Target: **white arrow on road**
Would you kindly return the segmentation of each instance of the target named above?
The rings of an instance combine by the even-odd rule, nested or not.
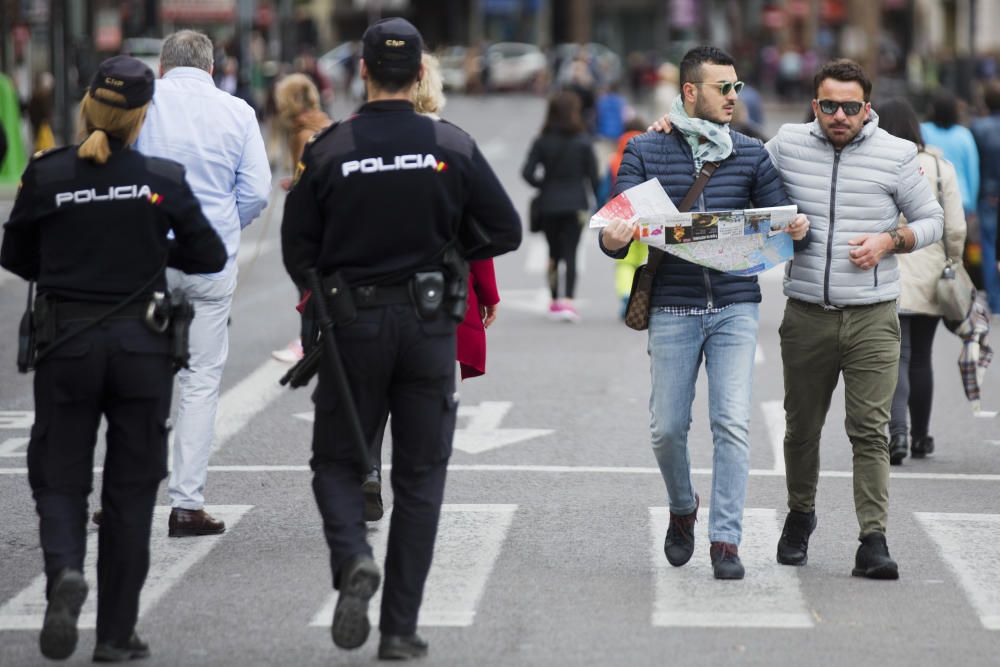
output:
[[[499,425],[514,404],[510,402],[490,402],[486,401],[477,406],[459,406],[458,417],[468,417],[469,421],[465,429],[455,429],[454,447],[470,454],[476,454],[519,442],[553,433],[551,429],[502,429]]]
[[[547,429],[500,428],[500,424],[513,405],[511,402],[494,402],[486,401],[477,406],[459,406],[458,417],[469,419],[465,429],[456,429],[454,436],[453,447],[467,453],[476,454],[535,438],[551,434],[553,430]],[[314,422],[314,412],[304,412],[293,416],[309,422]]]

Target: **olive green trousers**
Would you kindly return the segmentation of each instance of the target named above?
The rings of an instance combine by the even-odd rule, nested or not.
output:
[[[855,506],[861,535],[886,531],[888,510],[889,450],[886,432],[896,383],[900,349],[900,328],[895,301],[831,310],[789,298],[780,328],[785,397],[786,429],[783,445],[789,509],[805,512],[814,511],[820,467],[820,436],[840,374],[844,377],[846,410],[845,429],[853,448],[853,485]]]

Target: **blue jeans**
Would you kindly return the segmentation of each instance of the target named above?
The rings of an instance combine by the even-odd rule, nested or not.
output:
[[[1000,312],[1000,275],[998,275],[996,250],[996,245],[998,230],[998,206],[996,200],[981,199],[978,204],[978,212],[982,253],[982,267],[984,286],[986,290],[990,307],[994,313]]]
[[[712,486],[709,521],[709,540],[739,545],[749,469],[749,423],[751,408],[751,389],[760,307],[755,303],[736,303],[717,313],[701,315],[674,315],[655,308],[650,318],[648,352],[651,358],[652,393],[650,401],[652,446],[667,489],[670,510],[677,514],[690,514],[696,506],[687,441],[697,378],[703,355],[708,375],[710,423],[714,441]]]

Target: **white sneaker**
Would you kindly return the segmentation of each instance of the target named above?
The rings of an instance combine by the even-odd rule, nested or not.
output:
[[[561,306],[560,314],[563,320],[572,323],[579,323],[582,319],[579,313],[571,303],[563,302]]]
[[[304,354],[300,339],[295,339],[288,344],[285,348],[272,351],[272,356],[277,360],[284,363],[295,363],[303,358]]]

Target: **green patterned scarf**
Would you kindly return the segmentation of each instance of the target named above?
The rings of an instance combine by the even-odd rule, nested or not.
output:
[[[722,125],[703,119],[690,117],[684,108],[682,96],[678,95],[675,99],[669,116],[672,126],[681,132],[692,148],[696,170],[700,170],[704,162],[720,162],[728,157],[732,152],[733,146],[728,124]]]

